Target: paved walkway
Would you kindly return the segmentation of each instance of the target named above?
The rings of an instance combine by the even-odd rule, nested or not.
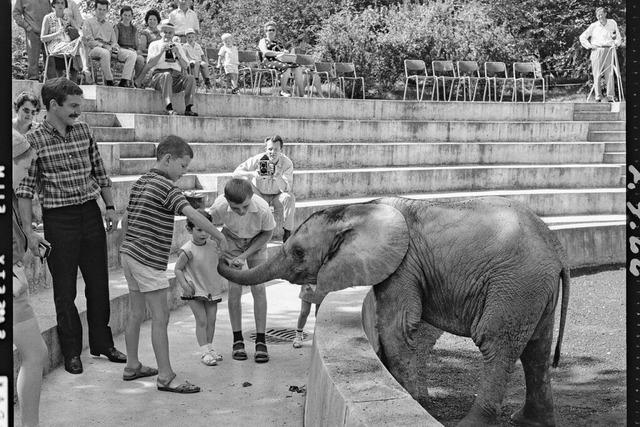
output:
[[[160,392],[155,389],[155,377],[126,382],[121,379],[123,364],[110,363],[105,357],[95,358],[86,350],[81,354],[85,372],[80,375],[70,375],[60,366],[45,377],[42,391],[40,417],[42,426],[239,426],[246,425],[275,426],[302,426],[305,393],[289,392],[289,386],[306,386],[312,339],[311,333],[301,349],[294,349],[290,343],[268,344],[270,360],[267,364],[256,364],[253,360],[253,345],[249,340],[249,332],[255,331],[251,292],[243,295],[243,327],[249,360],[237,361],[231,358],[232,335],[228,314],[226,299],[219,305],[214,346],[225,359],[216,367],[207,367],[200,362],[195,333],[195,322],[191,311],[187,305],[171,313],[169,328],[170,351],[173,370],[203,388],[200,393],[189,395]],[[299,288],[284,282],[275,282],[267,288],[268,312],[267,328],[295,328],[300,305],[298,297]],[[140,358],[146,364],[156,367],[150,339],[150,321],[141,326]],[[124,334],[115,338],[115,345],[120,351],[125,351]],[[304,330],[309,333],[313,331],[315,319],[312,313]]]

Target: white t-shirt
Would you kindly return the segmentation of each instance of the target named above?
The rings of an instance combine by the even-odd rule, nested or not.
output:
[[[204,52],[202,48],[196,41],[193,46],[191,44],[187,43],[182,44],[182,48],[183,48],[189,62],[194,61],[201,61],[204,54]]]
[[[159,61],[151,70],[162,69],[173,69],[181,72],[182,69],[179,62],[176,57],[175,62],[167,62],[165,58],[165,54],[162,54]],[[164,39],[162,39],[151,42],[148,48],[147,62],[153,57],[158,55],[163,50],[163,46],[165,42]],[[185,62],[189,62],[186,58],[182,47],[180,44],[176,44],[179,52]]]
[[[226,73],[238,73],[238,67],[239,63],[238,54],[238,50],[236,46],[226,47],[228,46],[223,45],[220,49],[218,54],[219,58],[219,62],[223,65]]]

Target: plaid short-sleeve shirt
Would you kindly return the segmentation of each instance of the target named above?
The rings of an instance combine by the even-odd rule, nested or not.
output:
[[[108,177],[90,128],[86,123],[79,122],[67,128],[66,136],[61,135],[53,125],[46,120],[40,126],[24,135],[27,141],[35,151],[35,155],[32,161],[27,175],[20,183],[16,191],[16,196],[22,198],[33,198],[37,190],[43,208],[47,209],[80,204],[99,198],[102,188],[111,186],[111,181]]]

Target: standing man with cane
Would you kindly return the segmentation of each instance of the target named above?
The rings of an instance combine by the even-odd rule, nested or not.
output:
[[[583,47],[591,50],[591,56],[590,56],[594,81],[595,101],[600,103],[601,99],[601,92],[599,84],[600,77],[604,74],[606,85],[606,94],[608,102],[613,102],[615,93],[613,75],[615,48],[621,45],[622,40],[619,35],[617,23],[614,20],[606,18],[607,12],[604,7],[598,7],[596,10],[597,21],[593,23],[580,35],[579,40]]]

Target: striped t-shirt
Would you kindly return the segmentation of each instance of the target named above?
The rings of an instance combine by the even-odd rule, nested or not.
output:
[[[174,223],[174,215],[179,215],[189,204],[182,192],[174,184],[165,173],[157,169],[152,169],[137,180],[131,191],[127,212],[127,229],[125,237],[120,249],[120,253],[127,254],[139,262],[147,266],[164,271],[167,267],[173,235]]]

